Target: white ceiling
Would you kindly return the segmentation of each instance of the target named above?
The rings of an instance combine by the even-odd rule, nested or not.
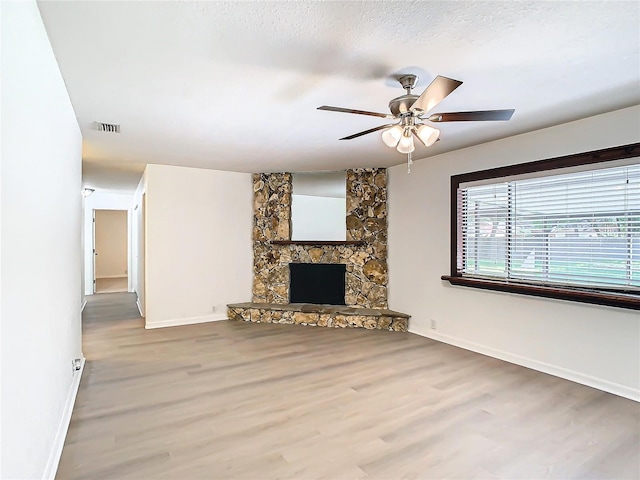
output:
[[[387,77],[409,66],[421,73],[418,95],[438,73],[465,82],[433,112],[516,108],[511,122],[440,123],[441,141],[429,149],[419,146],[415,159],[640,103],[640,1],[526,1],[273,2],[190,2],[40,1],[39,6],[84,136],[85,182],[97,188],[131,189],[147,162],[248,172],[334,170],[360,166],[390,166],[404,162],[406,157],[383,145],[378,132],[346,142],[338,138],[388,122],[384,119],[315,110],[322,104],[385,112],[390,99],[405,92]],[[92,130],[93,121],[121,124],[120,135]]]

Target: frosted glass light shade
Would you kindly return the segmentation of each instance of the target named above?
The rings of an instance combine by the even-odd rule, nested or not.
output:
[[[397,148],[398,152],[405,154],[412,153],[415,149],[413,136],[410,132],[409,135],[403,135],[398,144]]]
[[[388,147],[392,148],[396,147],[398,143],[402,136],[403,130],[399,125],[390,128],[383,131],[382,136],[383,141]]]
[[[430,146],[434,144],[437,140],[439,136],[440,132],[439,130],[431,127],[427,125],[421,125],[416,128],[416,133],[419,137],[425,144],[426,146]]]

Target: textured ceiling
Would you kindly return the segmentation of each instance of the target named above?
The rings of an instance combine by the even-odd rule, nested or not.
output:
[[[408,67],[422,74],[417,94],[439,73],[465,82],[433,112],[513,108],[517,111],[510,122],[441,123],[441,141],[429,149],[419,146],[415,159],[640,103],[640,3],[635,1],[446,2],[155,2],[43,1],[38,4],[84,137],[85,182],[101,188],[131,188],[146,162],[249,172],[334,170],[358,166],[388,166],[402,163],[406,157],[383,145],[378,132],[349,141],[337,141],[341,137],[388,122],[383,119],[315,110],[322,104],[385,112],[390,99],[405,92],[388,75]],[[93,121],[121,124],[120,135],[92,130]]]

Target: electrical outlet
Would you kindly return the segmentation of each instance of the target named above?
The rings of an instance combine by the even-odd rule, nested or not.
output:
[[[430,323],[430,328],[436,330],[437,328],[437,323],[435,319],[431,318]]]

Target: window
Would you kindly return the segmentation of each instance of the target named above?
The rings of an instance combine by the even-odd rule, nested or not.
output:
[[[452,273],[444,278],[454,284],[640,309],[640,157],[640,144],[627,146],[456,176],[452,177]]]

